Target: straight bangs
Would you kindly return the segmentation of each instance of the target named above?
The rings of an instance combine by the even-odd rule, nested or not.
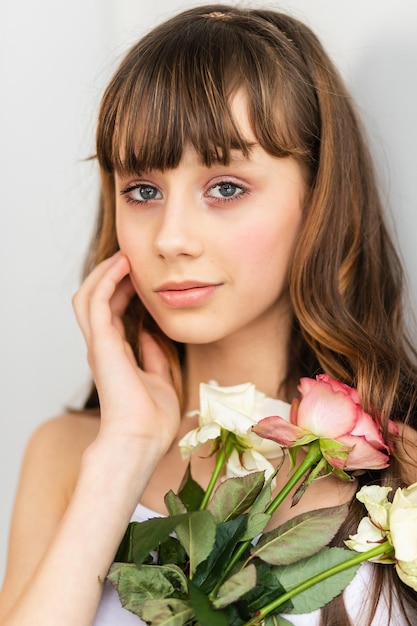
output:
[[[229,162],[232,150],[239,150],[247,157],[252,144],[242,133],[233,114],[233,97],[239,90],[246,96],[248,119],[258,143],[271,155],[281,157],[292,156],[304,161],[312,161],[311,147],[318,135],[317,123],[305,119],[305,110],[311,111],[315,96],[308,89],[296,65],[293,45],[282,32],[263,19],[251,19],[251,27],[243,12],[236,14],[229,8],[223,19],[215,19],[216,13],[206,14],[191,10],[158,27],[136,45],[128,54],[110,84],[103,98],[97,130],[97,157],[104,171],[126,174],[175,168],[179,164],[185,147],[192,146],[206,167],[218,162],[225,164]],[[195,19],[190,23],[187,13],[194,13]]]

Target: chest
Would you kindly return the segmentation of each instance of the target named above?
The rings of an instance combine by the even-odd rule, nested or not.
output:
[[[191,461],[191,472],[194,479],[203,489],[207,487],[214,468],[215,458],[210,455],[210,447],[203,447],[194,453],[191,459],[183,460],[177,444],[175,443],[159,464],[141,500],[142,504],[148,508],[162,514],[167,513],[164,501],[165,495],[170,489],[177,493],[187,468],[189,461]],[[346,483],[332,476],[328,476],[315,481],[310,485],[296,506],[291,506],[292,496],[287,497],[274,515],[270,524],[271,528],[275,527],[296,516],[296,515],[321,508],[336,506],[348,502],[353,498],[357,488],[356,481]],[[286,483],[290,474],[289,463],[286,459],[276,478],[275,495]]]

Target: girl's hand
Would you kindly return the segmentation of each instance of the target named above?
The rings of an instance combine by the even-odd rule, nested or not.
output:
[[[142,336],[142,345],[144,369],[139,368],[131,348],[126,339],[121,317],[134,293],[134,289],[129,276],[130,266],[127,257],[119,252],[97,266],[87,278],[73,299],[76,316],[87,345],[87,357],[95,382],[100,400],[101,416],[100,436],[124,436],[148,440],[149,444],[154,444],[158,454],[163,455],[172,443],[179,427],[180,415],[178,399],[173,386],[168,361],[157,343],[147,333]]]

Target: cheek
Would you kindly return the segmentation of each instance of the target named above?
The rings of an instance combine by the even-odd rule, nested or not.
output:
[[[117,235],[120,249],[124,255],[128,258],[131,268],[130,277],[137,293],[141,295],[144,286],[148,280],[149,255],[146,251],[146,243],[142,238],[138,237],[135,229],[127,227],[119,221],[117,224]]]
[[[128,220],[125,220],[120,217],[116,216],[116,229],[119,246],[121,251],[126,255],[133,266],[143,258],[146,256],[146,242],[143,231],[135,224]]]
[[[246,271],[252,273],[262,268],[270,267],[272,263],[277,267],[286,268],[290,259],[299,230],[298,220],[279,225],[273,224],[254,225],[243,232],[239,233],[232,237],[228,241],[228,251],[232,258],[235,258],[239,265],[246,267]]]

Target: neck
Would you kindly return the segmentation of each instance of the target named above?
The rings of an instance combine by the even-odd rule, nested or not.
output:
[[[268,333],[257,333],[228,337],[218,342],[200,345],[194,344],[186,346],[187,411],[197,408],[199,404],[199,383],[214,380],[221,386],[230,386],[250,382],[269,397],[280,397],[279,391],[281,385],[287,374],[288,345],[289,327],[284,329],[276,329]]]

